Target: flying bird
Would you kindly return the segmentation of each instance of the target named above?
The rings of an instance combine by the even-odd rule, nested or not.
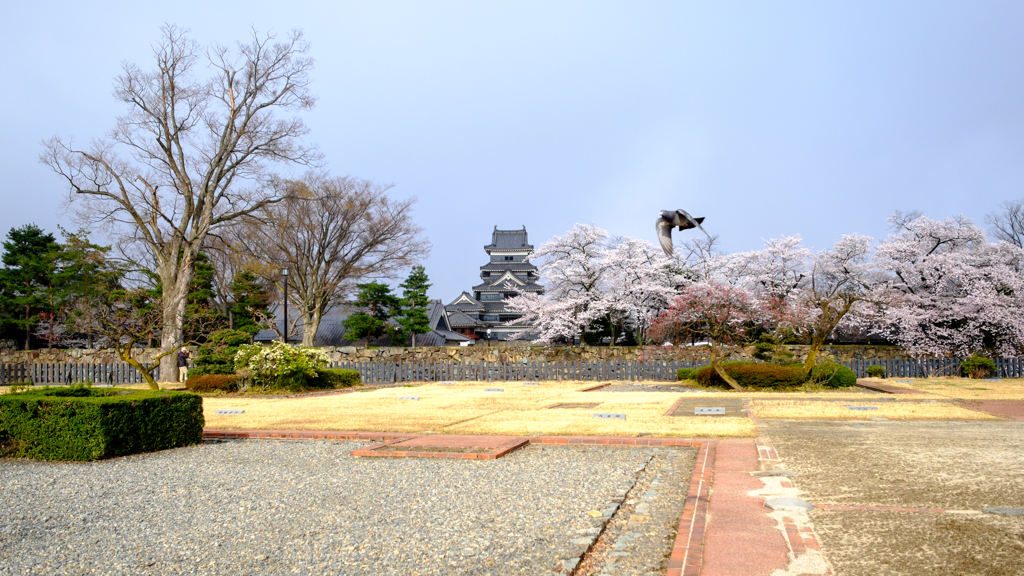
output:
[[[694,218],[684,210],[679,209],[674,211],[661,211],[659,217],[656,221],[656,229],[660,243],[664,251],[667,256],[672,256],[673,252],[673,245],[671,233],[673,227],[677,227],[681,231],[687,229],[698,228],[710,238],[710,235],[702,228],[701,224],[704,220],[704,217]]]

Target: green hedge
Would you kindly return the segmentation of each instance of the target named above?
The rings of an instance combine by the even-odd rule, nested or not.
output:
[[[790,389],[802,386],[808,380],[801,365],[781,365],[765,363],[740,362],[721,363],[722,368],[742,387],[756,389]],[[710,365],[697,371],[696,380],[702,387],[728,387],[728,385]]]
[[[681,381],[686,380],[694,380],[698,369],[688,368],[680,368],[677,372],[677,380]]]
[[[821,385],[826,388],[831,388],[835,389],[852,387],[856,385],[857,378],[853,370],[847,367],[833,363],[823,363],[815,366],[811,371],[810,380]]]
[[[0,445],[6,455],[51,460],[69,460],[86,461],[201,443],[204,421],[201,397],[190,393],[160,391],[72,387],[68,388],[47,388],[12,394],[0,395]]]
[[[191,392],[211,392],[217,390],[232,392],[238,390],[238,377],[233,374],[228,375],[220,374],[208,374],[193,376],[190,369],[190,374],[185,383],[186,388]]]
[[[868,377],[881,378],[886,378],[886,371],[885,367],[877,365],[873,365],[866,368],[866,373]]]
[[[318,388],[329,389],[355,386],[361,384],[361,378],[360,374],[357,370],[345,369],[328,369],[318,369],[316,378],[307,381],[307,386],[311,388]]]

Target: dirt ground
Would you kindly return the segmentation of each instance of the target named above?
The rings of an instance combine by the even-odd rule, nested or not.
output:
[[[771,438],[786,468],[800,475],[793,480],[802,497],[814,504],[943,508],[956,512],[934,513],[857,510],[844,511],[816,510],[810,513],[825,554],[839,576],[896,575],[980,575],[1003,576],[1024,574],[1024,517],[1006,517],[980,513],[988,506],[1024,507],[1024,425],[1011,422],[867,422],[768,420],[765,431]]]

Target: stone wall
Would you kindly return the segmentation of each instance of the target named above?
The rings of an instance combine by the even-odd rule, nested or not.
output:
[[[694,361],[707,360],[710,350],[706,347],[580,347],[475,346],[471,347],[425,347],[409,348],[397,347],[366,349],[352,347],[324,348],[332,362],[351,361],[455,361],[459,362],[498,361],[506,362],[539,361],[642,360],[669,360]],[[0,363],[115,363],[120,361],[112,350],[78,349],[46,349],[23,351],[6,349],[0,351]],[[854,359],[885,359],[905,356],[901,348],[892,346],[825,346],[819,353],[819,359],[832,359],[843,361]],[[794,353],[794,360],[804,360],[808,346],[793,345],[785,347]],[[749,359],[753,351],[752,346],[735,352],[732,358],[738,360]],[[158,349],[142,349],[139,359],[146,362],[157,353]]]

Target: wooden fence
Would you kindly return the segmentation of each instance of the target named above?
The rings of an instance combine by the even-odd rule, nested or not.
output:
[[[557,361],[555,362],[405,362],[401,363],[381,362],[333,362],[329,367],[359,370],[363,383],[370,384],[405,382],[463,381],[552,381],[557,380],[580,381],[614,380],[623,381],[639,380],[668,381],[675,380],[678,369],[700,367],[694,363],[678,361]]]
[[[364,384],[411,382],[460,381],[674,381],[679,368],[698,368],[708,365],[707,360],[694,362],[649,360],[644,361],[480,362],[332,362],[329,367],[359,370]],[[0,385],[30,382],[37,385],[63,385],[91,381],[96,384],[132,384],[145,382],[139,371],[125,363],[110,364],[28,363],[24,364],[0,364]],[[961,359],[927,359],[896,358],[881,360],[854,360],[842,363],[864,378],[869,366],[883,366],[889,378],[933,377],[958,374]],[[996,358],[997,373],[993,376],[1003,378],[1024,378],[1024,358]],[[153,376],[159,380],[157,368]]]
[[[89,381],[95,384],[132,384],[145,382],[139,370],[123,362],[105,364],[81,363],[40,363],[0,364],[0,385],[31,383],[37,385],[67,385]],[[159,374],[159,368],[154,370],[154,378]]]

